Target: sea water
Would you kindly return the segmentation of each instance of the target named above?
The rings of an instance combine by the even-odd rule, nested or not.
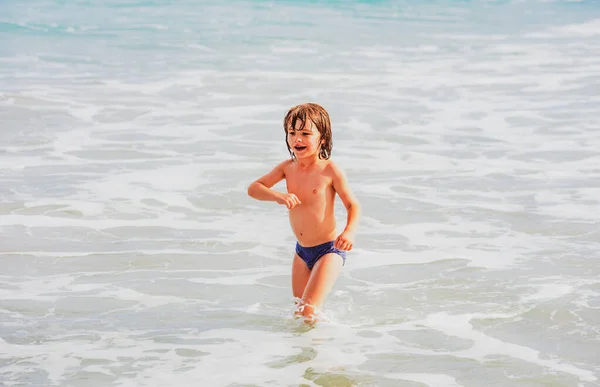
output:
[[[0,2],[0,386],[230,386],[412,386],[472,387],[599,386],[600,378],[600,4],[596,1],[487,0],[475,1],[201,1],[34,0]],[[331,113],[334,137],[333,158],[345,171],[364,212],[355,245],[323,310],[329,321],[309,326],[293,318],[290,270],[295,241],[283,206],[249,199],[246,186],[288,156],[281,122],[288,107],[310,101],[322,104]],[[336,211],[340,230],[345,225],[345,214],[338,200]]]

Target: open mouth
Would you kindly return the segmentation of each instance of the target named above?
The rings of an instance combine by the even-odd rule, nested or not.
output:
[[[301,151],[306,149],[306,146],[304,146],[297,145],[293,147],[295,148],[294,149],[298,151]]]

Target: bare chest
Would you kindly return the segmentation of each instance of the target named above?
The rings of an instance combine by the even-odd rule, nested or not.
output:
[[[333,189],[331,179],[325,176],[314,174],[293,173],[285,177],[288,192],[293,193],[298,197],[303,204],[309,204],[316,201],[322,201],[324,197],[328,197],[333,193]]]

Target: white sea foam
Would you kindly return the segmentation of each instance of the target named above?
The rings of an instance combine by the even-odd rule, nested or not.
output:
[[[413,381],[417,383],[422,383],[430,387],[461,387],[462,385],[457,383],[455,379],[447,375],[435,374],[429,374],[425,373],[421,374],[411,373],[389,373],[385,374],[386,378],[400,380]]]
[[[529,36],[536,37],[562,37],[560,38],[568,37],[591,38],[600,35],[600,19],[593,19],[582,23],[571,24],[553,28],[545,32],[530,33]]]
[[[558,371],[573,374],[583,381],[593,382],[598,379],[593,372],[565,363],[554,360],[544,359],[540,357],[540,352],[528,347],[510,343],[504,342],[486,335],[482,332],[474,330],[470,322],[473,318],[509,318],[512,316],[503,314],[491,315],[479,315],[475,314],[461,315],[451,315],[444,312],[429,315],[422,323],[427,326],[445,333],[449,335],[471,340],[473,341],[473,346],[467,350],[463,351],[454,352],[454,356],[461,356],[473,358],[482,361],[487,357],[493,355],[502,355],[516,358]]]
[[[545,284],[547,285],[538,285],[532,286],[538,289],[536,293],[530,295],[523,298],[524,301],[538,301],[542,300],[545,301],[553,299],[562,297],[572,292],[573,288],[571,286],[567,285]]]

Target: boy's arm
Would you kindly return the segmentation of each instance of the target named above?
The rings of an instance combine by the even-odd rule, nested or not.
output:
[[[297,195],[286,193],[280,193],[270,188],[285,178],[284,167],[289,161],[287,160],[279,164],[268,173],[250,184],[247,191],[249,196],[257,200],[266,201],[275,201],[280,204],[284,204],[289,209],[290,209],[301,203],[296,196]]]
[[[337,248],[344,250],[351,250],[354,242],[354,238],[358,225],[361,213],[361,208],[348,183],[344,172],[332,162],[333,170],[333,185],[334,189],[342,201],[347,211],[347,223],[345,229],[336,240],[335,244]]]

